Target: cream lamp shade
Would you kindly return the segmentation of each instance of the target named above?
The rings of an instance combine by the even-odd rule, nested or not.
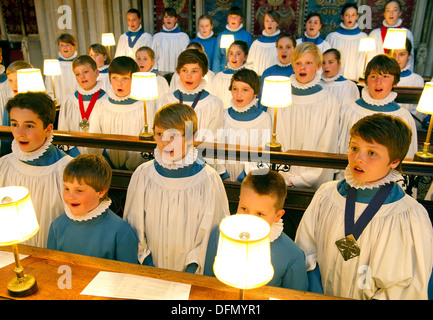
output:
[[[30,238],[36,234],[39,229],[39,227],[35,212],[28,189],[18,186],[12,186],[8,187],[0,188],[0,245],[5,246],[20,243]]]
[[[40,69],[34,68],[29,68],[27,69],[21,69],[17,71],[18,93],[24,93],[29,91],[34,92],[45,92],[45,87]]]
[[[433,82],[427,82],[424,87],[423,91],[417,106],[416,110],[420,112],[429,114],[433,114]]]
[[[221,36],[220,44],[220,48],[223,48],[228,49],[230,46],[234,41],[234,35],[230,34],[225,34]]]
[[[406,47],[406,36],[407,30],[402,28],[388,28],[387,31],[384,41],[383,46],[384,49],[398,50],[405,49]]]
[[[114,46],[115,44],[115,39],[113,33],[102,33],[101,37],[101,41],[102,45],[107,46]]]
[[[264,106],[277,108],[286,107],[292,104],[291,84],[291,80],[289,77],[281,76],[269,76],[264,79],[262,93],[261,102]]]
[[[58,59],[45,59],[44,62],[44,66],[43,71],[44,75],[48,75],[52,76],[61,75],[61,71],[60,62]]]
[[[141,100],[154,100],[158,98],[158,92],[156,74],[151,72],[137,72],[132,74],[132,80],[130,97],[134,99]]]
[[[272,279],[274,272],[271,262],[269,237],[270,233],[270,226],[266,221],[256,216],[245,214],[236,214],[223,219],[220,224],[220,236],[214,264],[214,272],[217,278],[222,282],[230,286],[241,289],[253,289],[265,285]]]
[[[370,51],[375,50],[376,46],[375,38],[371,37],[365,37],[360,39],[359,47],[359,51]]]

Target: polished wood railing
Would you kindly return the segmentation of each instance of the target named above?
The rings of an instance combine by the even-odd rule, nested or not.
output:
[[[296,165],[334,169],[345,169],[348,163],[347,155],[317,152],[291,150],[284,152],[278,152],[263,150],[259,148],[235,148],[231,146],[205,143],[195,143],[200,155],[214,158],[223,156],[227,159],[239,160],[246,159],[253,154],[267,160],[264,163],[269,163],[277,170],[285,166]],[[77,146],[135,151],[152,154],[156,146],[156,142],[140,140],[137,136],[116,135],[83,133],[60,131],[54,130],[53,144],[58,145]],[[288,188],[284,209],[287,211],[284,216],[286,233],[293,238],[296,232],[297,226],[305,210],[314,196],[315,188]],[[402,164],[403,174],[410,176],[420,176],[433,177],[433,163],[416,162],[410,159],[405,159]],[[110,189],[125,193],[133,171],[114,170]],[[224,182],[231,212],[236,212],[240,191],[240,184],[236,182]],[[12,140],[13,138],[9,127],[0,126],[0,140]],[[123,212],[123,200],[115,202],[113,210],[121,216]],[[419,200],[426,208],[433,215],[433,201]]]
[[[283,152],[267,151],[260,148],[237,148],[226,145],[197,142],[195,144],[200,154],[206,157],[212,158],[216,158],[222,155],[227,159],[235,160],[244,159],[254,154],[272,164],[289,165],[300,165],[310,167],[316,167],[338,169],[343,169],[348,165],[347,155],[341,154],[328,153],[308,151],[288,150]],[[53,144],[60,145],[82,146],[84,147],[134,151],[152,153],[156,147],[156,142],[141,140],[137,136],[85,133],[61,131],[54,130]],[[427,163],[414,161],[408,158],[403,161],[402,166],[404,174],[412,175],[433,176],[433,163]],[[9,127],[5,126],[0,126],[0,140],[12,140],[13,137]]]

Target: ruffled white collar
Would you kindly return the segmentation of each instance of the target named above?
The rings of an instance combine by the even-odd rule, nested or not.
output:
[[[234,30],[230,28],[228,24],[226,25],[226,29],[231,32],[236,32],[242,29],[243,27],[243,23],[239,23],[241,24],[237,27],[239,28],[234,29]]]
[[[355,180],[349,166],[347,166],[345,170],[345,177],[346,181],[350,186],[355,188],[364,190],[365,189],[370,189],[377,188],[390,182],[398,182],[398,181],[403,179],[402,175],[396,170],[395,169],[391,169],[391,171],[384,177],[383,178],[373,182],[367,183],[362,183]]]
[[[112,201],[109,199],[107,200],[101,201],[99,205],[94,209],[88,212],[81,215],[73,215],[70,210],[70,209],[66,204],[64,205],[65,211],[66,214],[68,218],[74,221],[85,221],[90,220],[99,216],[107,210],[111,204]]]
[[[241,113],[248,111],[251,107],[256,106],[258,104],[258,100],[257,98],[253,98],[253,99],[249,104],[242,108],[239,108],[236,106],[234,101],[233,98],[232,98],[230,102],[230,105],[236,112]]]
[[[191,90],[186,89],[181,81],[179,81],[179,83],[178,88],[180,92],[191,95],[192,94],[196,94],[203,90],[206,86],[207,85],[207,81],[203,78],[202,78],[200,83],[195,89]]]
[[[353,30],[357,28],[358,28],[358,22],[355,22],[353,26],[353,27],[350,28],[346,27],[344,23],[342,21],[340,24],[341,29],[342,28],[348,30]]]
[[[270,242],[272,242],[278,238],[281,234],[283,231],[283,220],[281,219],[277,222],[272,224],[270,231]]]
[[[109,65],[105,65],[99,68],[98,69],[100,72],[105,70],[108,69]]]
[[[326,77],[324,73],[322,73],[321,77],[321,81],[322,80],[326,82],[332,82],[338,79],[342,74],[342,69],[340,68],[338,72],[334,77],[328,78]]]
[[[110,84],[110,86],[108,86],[107,91],[108,97],[113,100],[119,102],[128,100],[130,98],[130,94],[129,94],[125,97],[118,97],[115,93],[113,89]]]
[[[268,37],[272,37],[277,35],[281,33],[282,32],[278,29],[277,28],[276,32],[272,33],[273,34],[269,34],[265,31],[267,30],[263,30],[262,32],[262,35]]]
[[[411,68],[411,62],[412,61],[408,60],[405,66],[403,66],[405,67],[401,69],[401,72],[405,71]]]
[[[234,71],[237,71],[245,68],[246,67],[246,63],[245,63],[238,68],[234,69],[236,68],[233,68],[229,60],[227,63],[228,64],[228,68]]]
[[[53,135],[51,134],[46,140],[44,144],[41,147],[34,151],[30,152],[25,152],[21,150],[15,138],[12,142],[11,149],[12,147],[12,152],[19,160],[24,161],[32,161],[39,158],[40,157],[44,154],[51,144],[53,140]]]
[[[362,99],[366,102],[371,105],[379,106],[383,106],[394,101],[397,96],[397,93],[393,91],[391,91],[385,99],[381,100],[376,100],[372,98],[367,88],[368,87],[364,87],[361,92]]]
[[[306,30],[304,33],[305,37],[309,38],[310,39],[315,39],[319,37],[320,35],[320,30],[317,34],[317,35],[312,37],[308,36]]]
[[[211,38],[214,34],[214,33],[212,30],[209,35],[209,36],[206,37],[202,36],[201,32],[200,34],[200,31],[197,32],[197,37],[204,40]]]
[[[305,90],[315,86],[315,85],[319,84],[319,83],[321,79],[321,74],[318,72],[316,72],[314,79],[308,83],[304,84],[302,84],[296,79],[296,75],[294,74],[293,73],[290,77],[292,86],[298,89],[300,89]]]
[[[383,20],[383,25],[388,28],[396,28],[400,26],[401,26],[402,23],[402,19],[400,18],[396,21],[398,22],[394,25],[390,25],[385,21],[387,20]]]
[[[192,164],[196,161],[198,155],[198,151],[196,148],[190,147],[189,146],[189,150],[188,150],[183,158],[179,160],[173,161],[168,162],[166,159],[164,159],[159,149],[160,148],[155,148],[154,153],[155,160],[158,164],[167,169],[171,170],[175,170],[186,167]]]
[[[94,88],[89,90],[84,90],[82,87],[78,86],[77,91],[82,95],[92,95],[98,91],[98,90],[102,89],[102,85],[101,81],[97,81],[97,82]]]
[[[278,58],[276,64],[281,67],[288,67],[292,64],[291,63],[290,61],[288,64],[285,64],[281,63],[281,62]]]
[[[128,30],[131,32],[138,32],[141,28],[142,30],[142,25],[140,24],[138,28],[136,30],[132,30],[128,25]]]
[[[169,32],[174,30],[178,27],[178,23],[176,23],[172,29],[165,28],[167,27],[164,25],[162,26],[163,30]]]
[[[71,61],[77,57],[78,53],[76,50],[72,56],[68,58],[64,57],[60,51],[58,53],[59,57],[65,60],[70,61]]]

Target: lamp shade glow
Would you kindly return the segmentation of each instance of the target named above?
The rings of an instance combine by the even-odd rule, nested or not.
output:
[[[422,92],[420,99],[416,108],[416,110],[420,112],[429,114],[433,114],[433,82],[427,82]]]
[[[60,62],[58,59],[45,59],[44,62],[44,66],[43,71],[44,75],[48,75],[52,76],[61,75],[61,71]]]
[[[226,48],[226,49],[230,47],[230,46],[234,41],[234,35],[230,34],[223,34],[225,35],[221,35],[220,46],[220,48]]]
[[[400,50],[406,48],[406,35],[407,31],[406,29],[394,28],[388,28],[387,31],[384,41],[383,46],[383,48],[388,49]]]
[[[158,98],[158,92],[156,74],[149,72],[137,72],[132,74],[132,80],[130,97],[134,99],[141,100],[153,100]]]
[[[236,214],[223,219],[220,224],[220,235],[217,252],[214,265],[214,273],[219,280],[227,285],[241,289],[253,289],[265,285],[272,279],[274,272],[271,262],[270,251],[270,226],[266,221],[256,216],[245,214]]]
[[[281,76],[269,76],[264,79],[264,82],[262,92],[261,103],[265,106],[277,108],[286,107],[292,104],[291,84],[291,80],[289,77]]]
[[[18,93],[24,93],[29,91],[36,92],[45,92],[45,87],[40,69],[34,68],[29,68],[27,69],[21,69],[17,71]]]
[[[102,33],[101,37],[101,41],[102,45],[107,46],[114,46],[115,44],[115,39],[113,33]]]
[[[365,37],[360,39],[359,47],[359,51],[370,51],[375,50],[376,46],[375,38],[371,37]]]
[[[0,188],[0,245],[10,245],[22,242],[32,237],[39,230],[39,226],[29,192],[26,188],[18,186],[11,186],[9,187]]]

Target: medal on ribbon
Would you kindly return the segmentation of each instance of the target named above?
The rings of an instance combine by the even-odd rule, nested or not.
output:
[[[89,128],[89,122],[88,120],[97,100],[101,91],[101,89],[98,90],[98,91],[93,94],[87,109],[85,112],[84,107],[83,98],[81,94],[82,93],[78,93],[79,106],[82,120],[80,121],[79,126],[82,131],[87,132]]]
[[[340,252],[342,255],[344,260],[346,261],[350,259],[360,255],[360,249],[355,239],[352,234],[349,235],[337,241],[336,242],[337,247]]]
[[[380,187],[376,194],[358,219],[356,223],[354,223],[356,196],[356,189],[349,186],[347,192],[345,212],[345,237],[335,242],[338,249],[342,255],[344,260],[346,261],[360,255],[361,250],[357,242],[357,240],[365,228],[383,204],[390,193],[394,185],[394,182],[392,182]]]

